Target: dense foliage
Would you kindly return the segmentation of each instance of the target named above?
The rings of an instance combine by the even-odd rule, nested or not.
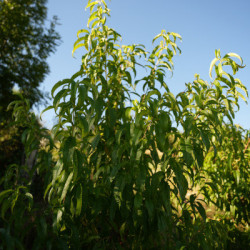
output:
[[[45,97],[39,87],[50,70],[46,61],[46,60],[50,54],[54,52],[60,38],[58,33],[55,31],[56,17],[50,22],[47,21],[47,9],[46,4],[47,0],[1,0],[0,3],[0,118],[0,122],[8,117],[9,114],[6,115],[6,108],[11,101],[13,101],[14,97],[12,93],[12,89],[15,85],[22,90],[25,97],[29,99],[32,104],[39,102]]]
[[[85,49],[80,70],[70,78],[56,83],[52,90],[53,105],[44,110],[54,109],[59,120],[50,132],[35,125],[35,116],[29,113],[28,103],[24,98],[11,104],[17,124],[28,126],[22,136],[27,156],[34,150],[38,150],[36,165],[31,170],[24,166],[11,165],[2,181],[5,190],[0,193],[1,214],[0,231],[3,240],[2,244],[4,248],[65,249],[182,249],[247,248],[249,241],[248,235],[249,205],[249,133],[233,123],[234,114],[239,107],[238,100],[248,95],[245,86],[233,75],[243,66],[241,57],[233,53],[229,53],[222,57],[217,49],[215,53],[215,58],[210,65],[210,74],[212,81],[208,83],[196,75],[194,82],[186,84],[186,89],[174,97],[165,81],[167,72],[173,70],[173,58],[180,50],[177,44],[182,37],[176,33],[163,31],[153,39],[155,46],[152,52],[147,52],[143,45],[120,45],[121,35],[106,25],[106,18],[110,13],[104,0],[90,1],[87,6],[90,10],[89,29],[83,29],[78,32],[73,52],[80,47]],[[146,69],[143,79],[137,79],[136,74],[140,68]],[[136,86],[141,86],[143,90],[141,94],[136,91]],[[241,64],[237,63],[234,58],[238,59]],[[211,73],[215,69],[213,79]]]
[[[0,176],[5,171],[8,164],[22,164],[25,158],[23,150],[23,146],[21,140],[21,136],[25,127],[13,125],[11,117],[11,111],[6,110],[9,103],[16,99],[13,88],[18,89],[30,102],[31,106],[34,104],[39,104],[45,101],[47,94],[42,92],[39,87],[45,77],[49,72],[49,67],[46,60],[51,53],[54,53],[60,39],[59,34],[54,30],[57,22],[56,16],[52,21],[47,21],[47,8],[46,6],[47,0],[1,0],[0,3],[0,167]]]

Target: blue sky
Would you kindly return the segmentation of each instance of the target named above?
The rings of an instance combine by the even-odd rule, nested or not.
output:
[[[212,0],[208,1],[188,0],[177,0],[173,1],[165,0],[112,0],[111,2],[107,1],[108,6],[111,10],[111,17],[108,22],[108,26],[113,28],[122,35],[124,44],[143,43],[149,51],[152,47],[152,38],[163,30],[179,33],[183,37],[183,42],[179,44],[182,51],[181,55],[175,57],[175,68],[173,77],[167,80],[170,90],[175,94],[185,89],[185,83],[194,81],[194,74],[198,73],[204,80],[211,81],[208,74],[210,63],[214,57],[214,53],[215,49],[221,49],[222,56],[229,52],[234,52],[242,56],[244,63],[246,67],[237,73],[237,78],[240,78],[250,91],[250,0],[240,0],[236,1],[228,0]],[[76,34],[79,29],[86,28],[89,12],[84,10],[88,0],[48,0],[48,19],[57,14],[61,25],[56,28],[62,37],[62,43],[58,48],[56,53],[47,60],[51,71],[40,88],[50,92],[54,84],[60,80],[70,77],[79,70],[81,62],[81,56],[85,51],[80,49],[75,54],[75,58],[72,58],[72,53],[73,44],[76,40]],[[250,129],[250,106],[247,106],[244,102],[240,102],[241,109],[236,115],[235,123],[242,125],[245,129]],[[53,124],[53,113],[49,111],[42,115],[44,125],[50,128]]]

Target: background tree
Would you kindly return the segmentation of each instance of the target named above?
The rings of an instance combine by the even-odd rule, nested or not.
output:
[[[60,40],[59,34],[54,30],[58,19],[54,16],[52,21],[47,21],[47,8],[46,6],[47,0],[0,0],[0,164],[2,167],[0,173],[9,165],[15,163],[20,164],[23,157],[23,148],[20,136],[24,128],[18,127],[12,125],[11,113],[6,111],[8,104],[16,98],[13,92],[13,86],[19,88],[24,97],[28,99],[31,105],[40,103],[46,99],[46,94],[42,92],[39,88],[45,77],[49,72],[49,67],[46,60],[50,54],[54,52]]]
[[[5,112],[8,103],[14,99],[12,92],[13,87],[16,86],[22,91],[24,96],[31,101],[31,105],[38,103],[45,99],[45,93],[38,89],[45,77],[49,72],[49,67],[46,60],[51,53],[55,52],[55,49],[60,39],[59,34],[54,30],[57,23],[57,18],[54,16],[52,21],[47,21],[47,8],[46,6],[47,0],[0,0],[0,116],[2,120],[7,117]]]

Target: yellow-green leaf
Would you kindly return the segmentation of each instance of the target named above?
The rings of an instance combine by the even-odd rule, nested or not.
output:
[[[214,58],[211,63],[210,65],[209,74],[209,75],[212,80],[212,70],[217,61],[219,61],[219,59],[218,58]]]

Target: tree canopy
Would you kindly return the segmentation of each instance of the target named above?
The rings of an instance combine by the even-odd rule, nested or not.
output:
[[[60,39],[58,32],[56,32],[55,27],[57,23],[57,17],[53,17],[53,20],[49,21],[47,19],[47,8],[46,6],[47,0],[0,0],[0,108],[1,116],[2,118],[9,102],[14,99],[12,92],[13,87],[17,87],[22,91],[24,96],[29,99],[32,105],[46,99],[44,94],[39,88],[45,77],[49,72],[49,67],[46,60],[51,53],[55,52],[56,47]]]

